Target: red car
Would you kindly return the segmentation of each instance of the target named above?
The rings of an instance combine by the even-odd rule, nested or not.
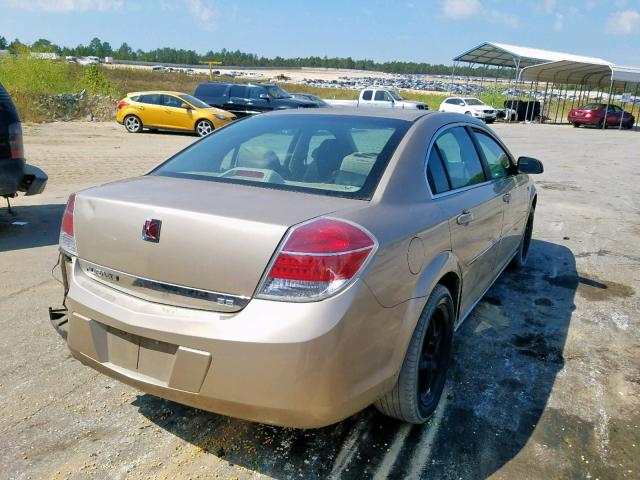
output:
[[[568,120],[575,127],[582,125],[592,125],[602,129],[606,110],[607,114],[606,127],[612,126],[619,127],[622,115],[624,115],[622,122],[622,127],[626,129],[631,129],[635,122],[635,118],[629,112],[624,112],[620,107],[610,104],[607,110],[607,104],[603,103],[590,103],[578,108],[571,109],[568,115]]]

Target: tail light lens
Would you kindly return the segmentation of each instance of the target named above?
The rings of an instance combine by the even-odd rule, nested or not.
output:
[[[63,215],[59,240],[59,245],[62,250],[71,255],[77,255],[74,227],[74,211],[76,194],[72,193],[69,198]]]
[[[117,109],[119,110],[124,107],[128,105],[128,103],[124,100],[120,100],[117,105]]]
[[[292,229],[279,249],[258,289],[258,298],[303,302],[323,299],[336,293],[351,283],[372,256],[377,246],[375,238],[361,227],[344,221],[326,218],[322,218],[296,226]]]
[[[8,129],[9,135],[9,142],[11,153],[11,158],[24,158],[24,154],[23,137],[22,132],[21,123],[17,122],[9,125]]]

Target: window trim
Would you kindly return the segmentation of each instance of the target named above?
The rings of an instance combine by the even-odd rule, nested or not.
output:
[[[467,126],[467,130],[473,141],[476,149],[483,165],[483,169],[485,170],[485,176],[489,179],[497,181],[514,176],[514,168],[516,166],[511,154],[505,146],[486,130],[471,126]],[[486,135],[491,139],[494,140],[507,156],[510,166],[507,172],[507,175],[503,177],[492,178],[491,170],[489,163],[479,142],[475,134],[476,131]]]
[[[429,183],[428,172],[429,163],[431,159],[431,155],[434,151],[437,158],[443,171],[444,171],[446,181],[449,189],[441,193],[445,193],[452,190],[451,184],[451,180],[449,176],[449,173],[444,163],[439,147],[434,143],[433,148],[431,149],[427,159],[426,167],[427,183]],[[429,188],[431,187],[429,184]]]
[[[489,135],[500,144],[506,152],[513,164],[513,156],[503,143],[498,139],[487,129],[482,128],[481,126],[465,122],[457,122],[444,125],[433,134],[428,147],[423,165],[423,181],[432,200],[436,200],[456,193],[463,192],[501,181],[508,177],[504,177],[495,179],[489,178],[483,182],[467,186],[449,190],[446,192],[434,194],[429,185],[427,174],[427,168],[430,155],[436,141],[440,135],[450,129],[457,127],[462,127],[466,130],[476,128]],[[478,153],[485,177],[487,177],[486,170],[487,166],[485,158]],[[467,131],[477,151],[476,138]],[[445,172],[448,173],[445,167]]]

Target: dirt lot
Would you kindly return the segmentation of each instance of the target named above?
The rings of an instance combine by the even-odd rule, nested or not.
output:
[[[72,190],[139,174],[196,138],[170,134],[129,135],[113,123],[70,123],[27,126],[25,134],[28,159],[48,172],[51,180],[43,196],[15,199],[15,218],[0,209],[0,462],[2,478],[305,478],[441,478],[460,479],[639,478],[640,470],[640,178],[638,172],[639,132],[600,131],[536,125],[499,125],[495,127],[516,155],[528,154],[543,159],[547,171],[536,180],[540,193],[529,270],[504,273],[457,333],[455,359],[443,401],[430,423],[420,427],[397,424],[369,409],[337,425],[314,431],[299,431],[253,424],[178,405],[134,390],[98,374],[72,359],[48,320],[47,307],[61,302],[61,287],[51,274],[56,258],[58,229],[64,201]]]

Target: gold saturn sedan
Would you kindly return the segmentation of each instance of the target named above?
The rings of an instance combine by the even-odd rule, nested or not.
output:
[[[169,130],[193,132],[202,137],[227,124],[237,117],[233,114],[227,111],[212,107],[191,95],[177,92],[157,91],[130,93],[117,104],[116,120],[125,127],[129,133],[141,133],[144,127],[153,130]]]
[[[150,394],[217,413],[265,423],[302,428],[320,427],[339,421],[372,404],[387,415],[411,423],[424,423],[435,410],[443,389],[455,331],[507,265],[524,266],[529,251],[537,194],[528,174],[544,171],[540,161],[523,156],[516,161],[503,143],[483,122],[460,114],[413,110],[342,109],[283,111],[248,118],[197,141],[145,175],[89,189],[70,195],[59,234],[66,310],[51,319],[64,334],[73,356],[88,366]]]

